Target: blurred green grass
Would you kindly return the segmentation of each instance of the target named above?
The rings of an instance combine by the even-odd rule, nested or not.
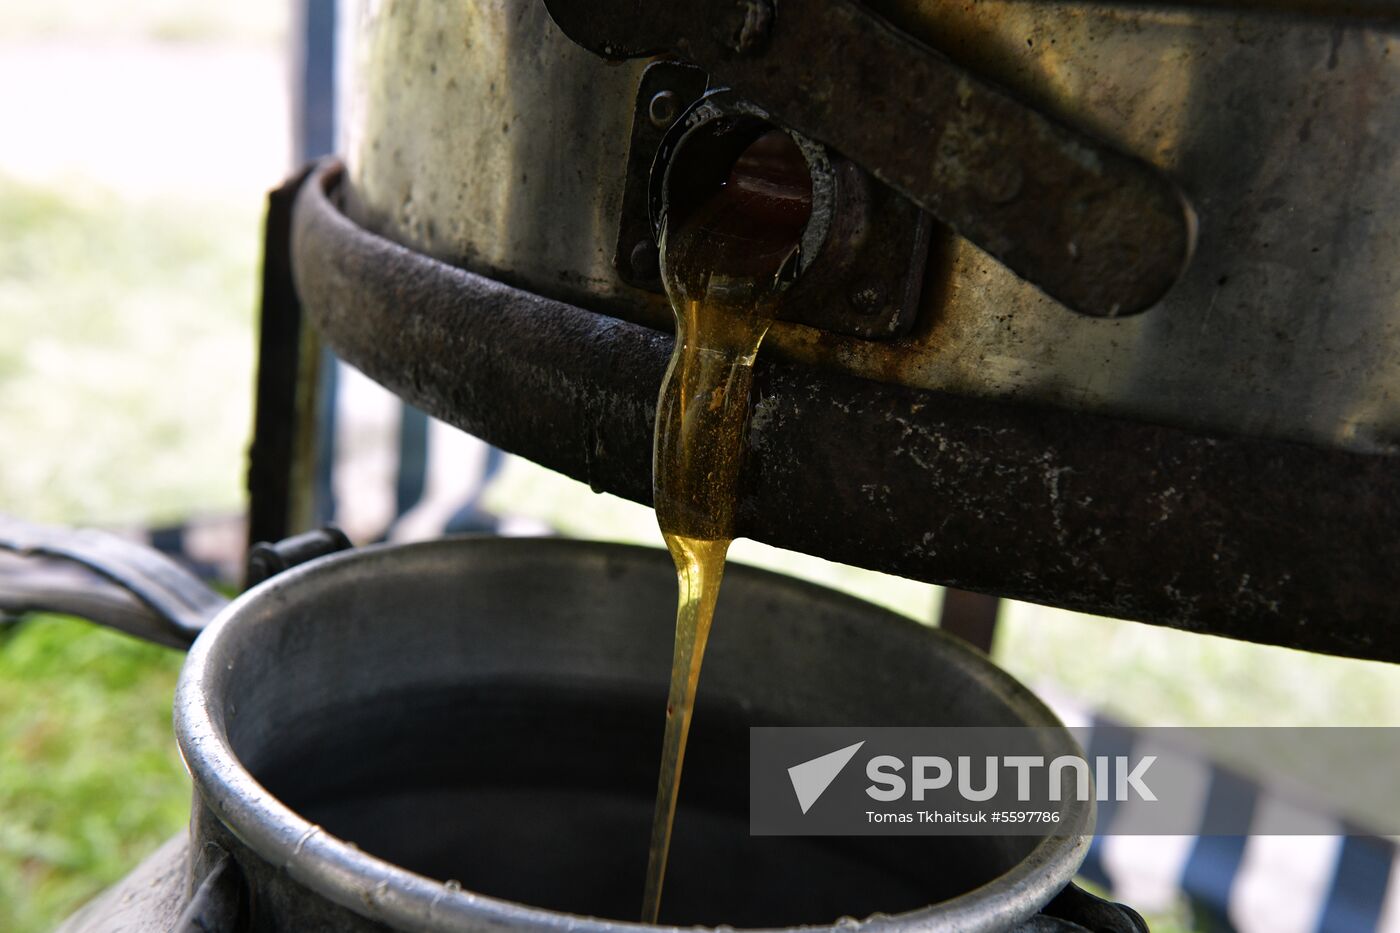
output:
[[[194,198],[174,187],[144,194],[106,187],[102,180],[131,174],[107,169],[108,152],[99,134],[81,152],[57,151],[45,128],[21,121],[7,122],[0,160],[0,509],[43,521],[96,524],[156,521],[240,509],[252,386],[252,330],[262,202],[259,193],[206,168],[207,183]],[[182,655],[71,619],[43,615],[0,627],[0,931],[26,933],[49,930],[90,896],[118,879],[187,820],[190,791],[171,730],[171,698]],[[127,0],[123,3],[52,0],[44,3],[0,3],[0,54],[42,64],[49,51],[125,49],[131,62],[175,44],[206,50],[237,47],[275,50],[285,38],[290,6],[283,0]],[[142,138],[155,165],[190,126],[180,113],[165,114],[122,74],[101,75],[122,106],[161,129]],[[6,91],[46,105],[20,115],[60,113],[80,122],[92,103],[63,97],[69,84],[39,72],[30,88],[12,83]],[[54,158],[69,169],[46,184],[6,176],[6,166],[41,167]]]
[[[0,318],[8,338],[0,342],[0,425],[7,451],[0,461],[0,502],[34,520],[118,523],[173,519],[201,510],[238,509],[252,396],[253,324],[261,204],[126,198],[94,186],[44,188],[0,176],[0,228],[6,232],[0,255]]]
[[[17,933],[46,931],[90,896],[118,879],[187,820],[190,786],[170,733],[172,691],[183,655],[70,618],[33,615],[20,624],[0,630],[0,928]]]
[[[134,198],[93,185],[43,186],[0,176],[0,319],[6,339],[0,341],[0,508],[33,520],[88,524],[141,523],[240,510],[252,397],[253,333],[261,200]],[[0,929],[20,933],[48,931],[89,897],[117,880],[187,820],[190,792],[170,726],[172,689],[183,655],[70,619],[39,616],[0,634]]]

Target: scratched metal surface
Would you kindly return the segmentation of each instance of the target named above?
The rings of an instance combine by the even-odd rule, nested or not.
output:
[[[739,534],[775,545],[927,581],[1101,614],[1275,644],[1390,661],[1400,660],[1400,632],[1394,620],[1394,569],[1400,561],[1400,458],[1251,438],[1221,438],[1123,419],[878,383],[760,356],[755,369],[754,408],[739,497]],[[338,170],[325,167],[303,187],[294,212],[292,269],[309,318],[342,358],[431,414],[498,445],[603,490],[650,503],[652,434],[657,392],[672,347],[668,335],[508,286],[427,257],[359,228],[335,206]]]
[[[952,4],[927,0],[880,0],[872,5],[895,24],[1040,107],[1154,164],[1183,186],[1201,217],[1199,247],[1188,273],[1159,306],[1131,320],[1086,320],[1060,307],[971,245],[946,235],[930,268],[920,326],[907,339],[883,345],[786,324],[773,335],[772,354],[881,381],[984,397],[1009,398],[1219,432],[1293,439],[1363,451],[1394,451],[1400,442],[1400,55],[1394,31],[1360,22],[1219,11],[1002,0]],[[623,284],[611,267],[636,87],[643,61],[607,65],[562,37],[539,4],[477,0],[451,5],[363,0],[345,142],[352,216],[378,232],[454,264],[633,321],[663,328],[670,320],[657,298]]]

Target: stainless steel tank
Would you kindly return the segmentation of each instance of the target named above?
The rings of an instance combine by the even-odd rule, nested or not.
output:
[[[789,323],[773,333],[770,350],[786,358],[883,382],[1109,414],[1220,433],[1290,439],[1356,451],[1394,452],[1400,439],[1400,57],[1394,13],[1377,12],[1384,4],[1086,2],[881,0],[868,6],[901,30],[1033,108],[1150,165],[1181,189],[1198,217],[1199,239],[1183,277],[1154,308],[1132,318],[1104,319],[1075,315],[967,240],[937,229],[913,332],[894,340],[864,340]],[[657,295],[627,284],[615,263],[638,92],[647,59],[608,63],[569,39],[540,3],[480,0],[444,5],[411,0],[360,3],[345,141],[349,215],[401,244],[535,292],[665,329],[670,318]],[[870,72],[892,66],[856,43],[840,51]],[[753,5],[773,12],[774,33],[790,24],[783,3]]]
[[[789,131],[809,161],[814,207],[800,271],[758,363],[737,533],[769,544],[962,589],[1289,647],[1392,661],[1400,658],[1392,595],[1400,521],[1400,8],[1388,0],[1181,0],[1163,1],[702,0],[679,4],[400,0],[359,5],[341,166],[325,163],[301,187],[271,243],[289,242],[294,299],[339,356],[432,415],[601,490],[649,502],[653,405],[669,351],[670,314],[657,288],[655,232],[681,152],[744,115]]]

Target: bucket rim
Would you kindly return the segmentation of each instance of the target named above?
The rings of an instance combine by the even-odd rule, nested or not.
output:
[[[666,552],[654,547],[576,539],[463,536],[404,544],[376,544],[324,556],[284,572],[246,591],[218,613],[192,646],[175,690],[174,723],[179,751],[192,778],[197,801],[259,857],[317,895],[370,920],[417,933],[459,933],[463,930],[610,933],[717,929],[697,926],[676,927],[569,914],[456,888],[383,860],[329,833],[285,805],[252,776],[231,747],[221,712],[207,698],[224,634],[266,603],[285,601],[287,592],[323,575],[352,573],[366,564],[396,559],[406,571],[416,562],[433,563],[446,551],[463,561],[518,560],[521,551],[543,556],[560,552],[653,561]],[[871,933],[896,929],[944,930],[972,933],[1006,929],[1033,915],[1071,881],[1089,851],[1095,808],[1091,802],[1070,810],[1071,821],[1053,835],[1044,835],[1020,862],[987,883],[955,897],[906,912],[800,928],[811,933]],[[861,608],[873,625],[917,626],[938,650],[956,656],[1033,727],[1066,729],[1038,697],[979,651],[958,638],[886,608],[815,583],[733,561],[725,574],[760,579],[763,584],[821,595],[823,600]],[[744,933],[779,933],[796,928],[743,928]]]

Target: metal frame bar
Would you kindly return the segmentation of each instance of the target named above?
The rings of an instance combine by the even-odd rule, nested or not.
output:
[[[1400,660],[1400,627],[1393,624],[1395,570],[1400,561],[1400,459],[1255,438],[1215,437],[1157,425],[888,385],[769,358],[756,365],[753,415],[738,516],[739,534],[775,545],[930,582],[1105,615],[1313,651],[1390,661]],[[511,287],[402,248],[355,225],[332,204],[339,169],[318,170],[299,195],[293,218],[292,265],[300,300],[329,344],[347,361],[422,409],[484,439],[603,490],[648,503],[651,491],[651,436],[657,392],[671,350],[670,336]]]

